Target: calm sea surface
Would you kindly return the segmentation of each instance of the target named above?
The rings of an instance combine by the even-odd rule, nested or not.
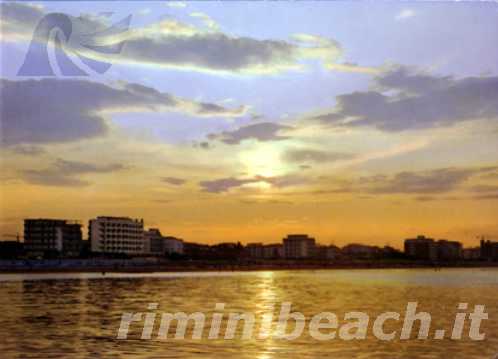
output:
[[[237,358],[265,359],[278,358],[437,358],[446,359],[493,358],[498,352],[498,270],[492,269],[474,270],[353,270],[293,271],[230,273],[202,273],[108,274],[104,277],[99,273],[25,275],[0,275],[0,358]],[[306,328],[302,336],[292,341],[273,338],[244,340],[237,334],[234,340],[183,339],[156,340],[158,325],[156,325],[152,340],[140,340],[143,322],[130,325],[129,340],[116,340],[122,312],[204,312],[209,319],[217,302],[225,303],[225,313],[248,311],[258,318],[274,306],[277,317],[281,302],[291,302],[293,311],[303,312],[308,322],[313,315],[325,311],[337,314],[341,325],[345,311],[363,311],[373,318],[385,311],[398,311],[403,319],[407,302],[419,302],[419,309],[432,313],[431,338],[437,328],[451,332],[457,307],[460,302],[468,303],[471,309],[478,304],[485,305],[490,319],[483,322],[481,330],[487,336],[485,341],[473,341],[468,338],[468,323],[464,331],[466,340],[407,340],[380,341],[373,336],[370,323],[367,340],[346,341],[339,339],[320,341],[312,338]],[[147,311],[148,303],[159,303],[156,311]],[[400,329],[399,325],[386,325],[386,331]]]

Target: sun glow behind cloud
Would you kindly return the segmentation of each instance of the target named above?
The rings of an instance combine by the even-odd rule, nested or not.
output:
[[[246,150],[242,150],[239,155],[240,161],[244,170],[248,175],[253,176],[261,175],[267,177],[273,177],[285,174],[289,170],[288,166],[281,160],[282,147],[285,145],[283,145],[272,143],[268,144],[258,144]],[[263,188],[267,187],[267,184],[262,184]]]

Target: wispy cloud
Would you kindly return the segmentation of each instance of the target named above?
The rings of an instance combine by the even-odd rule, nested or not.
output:
[[[44,148],[43,148],[39,146],[29,145],[15,145],[17,146],[13,146],[9,147],[9,150],[13,153],[20,155],[27,156],[38,156],[44,154],[45,152]]]
[[[283,160],[294,163],[328,163],[352,159],[357,156],[354,154],[339,152],[334,152],[312,149],[288,149],[283,155]]]
[[[192,17],[201,19],[205,26],[209,29],[213,31],[217,31],[220,27],[218,23],[213,20],[210,16],[204,13],[200,12],[194,12],[189,15]]]
[[[378,67],[374,67],[362,66],[352,63],[330,63],[325,65],[326,68],[333,71],[343,72],[360,73],[368,74],[373,75],[378,74],[382,71]]]
[[[233,145],[240,144],[242,141],[251,139],[263,142],[284,140],[289,138],[281,133],[292,129],[292,127],[271,122],[263,122],[244,126],[232,131],[224,131],[220,133],[207,135],[210,140],[218,140],[226,144]]]
[[[469,179],[477,175],[495,170],[496,166],[487,167],[441,168],[425,171],[405,171],[397,173],[393,175],[382,175],[365,176],[349,181],[343,181],[338,187],[332,190],[338,193],[350,193],[389,194],[417,194],[422,195],[420,200],[429,200],[433,198],[433,195],[451,192],[459,188]]]
[[[186,179],[174,177],[162,177],[161,180],[163,182],[171,185],[178,186],[185,184],[187,181]]]
[[[151,13],[151,9],[149,8],[144,8],[140,10],[139,13],[141,15],[149,15]]]
[[[475,172],[481,170],[466,169],[447,168],[424,172],[401,172],[391,177],[385,176],[366,177],[360,178],[359,183],[366,186],[365,190],[370,193],[385,194],[408,193],[442,193],[451,191],[471,177]]]
[[[404,9],[398,13],[395,17],[396,21],[400,21],[411,18],[416,16],[416,14],[415,10],[411,9]]]
[[[276,188],[282,188],[301,185],[309,182],[310,180],[297,175],[284,175],[282,176],[269,177],[263,176],[257,176],[245,178],[228,177],[211,180],[200,181],[199,184],[203,191],[211,193],[225,193],[232,189],[255,183],[264,183]]]
[[[478,185],[475,185],[470,188],[470,189],[472,192],[481,193],[493,192],[498,193],[498,185],[494,184],[490,185],[491,184],[482,184]]]
[[[187,2],[185,1],[168,1],[167,0],[166,5],[173,8],[183,8],[187,7]]]
[[[81,175],[109,173],[123,170],[127,168],[126,166],[116,163],[100,165],[85,162],[62,160],[64,159],[57,159],[50,167],[38,170],[31,169],[21,171],[21,176],[25,182],[33,184],[49,186],[86,186],[91,183],[81,178]]]

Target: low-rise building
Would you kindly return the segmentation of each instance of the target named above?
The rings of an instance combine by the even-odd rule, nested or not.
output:
[[[244,256],[244,248],[241,243],[237,242],[238,243],[232,242],[226,242],[224,243],[220,243],[210,246],[211,252],[211,259],[235,260],[241,260]]]
[[[382,251],[379,247],[360,244],[349,244],[342,248],[341,253],[348,257],[360,259],[370,259],[382,256]]]
[[[264,245],[263,250],[263,258],[266,259],[279,259],[284,257],[284,249],[282,244],[274,243],[276,244],[270,244]]]
[[[199,260],[204,259],[209,259],[213,257],[212,253],[213,251],[210,245],[191,242],[184,242],[184,253],[188,258],[193,259]]]
[[[480,245],[480,255],[482,260],[491,261],[498,261],[498,242],[493,242],[489,240],[486,240],[482,239]]]
[[[176,254],[183,255],[184,253],[184,242],[182,239],[171,236],[165,236],[167,237],[163,237],[163,239],[164,253],[169,255]]]
[[[144,232],[144,254],[147,255],[162,257],[162,256],[176,254],[180,254],[180,255],[184,253],[184,243],[181,239],[171,236],[163,236],[159,229],[152,228]]]
[[[405,254],[399,250],[390,246],[386,245],[388,246],[385,246],[381,249],[382,253],[382,258],[387,259],[403,259],[405,258]]]
[[[462,254],[464,260],[473,260],[475,261],[480,259],[481,257],[481,252],[480,247],[475,247],[473,248],[467,248],[463,249]]]
[[[454,261],[462,259],[463,255],[463,247],[461,243],[456,241],[440,240],[437,242],[438,254],[438,260],[445,261]]]
[[[317,245],[316,248],[316,258],[321,259],[330,260],[334,260],[338,259],[341,255],[341,249],[338,247],[334,245]]]
[[[152,228],[144,232],[144,251],[143,249],[145,255],[158,256],[164,256],[164,249],[163,238],[159,229]]]
[[[246,252],[249,258],[258,259],[263,259],[264,257],[264,247],[263,243],[248,243],[245,248],[246,248]]]
[[[272,244],[254,243],[250,243],[245,246],[247,257],[255,259],[274,259],[283,258],[284,254],[283,249],[283,244]]]
[[[24,254],[24,243],[23,243],[19,241],[0,241],[0,259],[14,259],[22,257]]]

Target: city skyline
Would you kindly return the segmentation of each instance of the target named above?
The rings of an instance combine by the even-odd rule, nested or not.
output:
[[[37,260],[42,259],[98,259],[100,264],[113,265],[108,260],[119,258],[149,258],[157,260],[181,260],[182,265],[188,265],[189,261],[231,260],[242,265],[249,260],[293,260],[308,259],[324,265],[347,263],[352,260],[369,260],[362,265],[374,263],[393,266],[400,265],[410,266],[414,259],[432,267],[436,263],[455,264],[490,263],[498,261],[498,243],[482,237],[478,247],[465,247],[461,242],[444,239],[437,240],[420,234],[415,237],[404,239],[402,250],[387,246],[379,246],[357,243],[349,243],[341,248],[333,244],[326,244],[307,234],[288,234],[278,242],[267,243],[255,242],[246,243],[236,242],[221,242],[210,244],[197,243],[163,233],[158,228],[145,228],[144,219],[124,217],[97,216],[89,221],[87,241],[83,237],[82,224],[77,221],[64,219],[30,218],[24,219],[24,230],[23,241],[0,242],[1,257],[5,259]]]
[[[2,101],[0,238],[22,232],[22,218],[79,218],[85,224],[97,214],[146,218],[147,226],[199,243],[239,242],[271,242],[287,233],[311,233],[325,243],[340,245],[355,243],[402,248],[403,240],[419,233],[459,241],[468,247],[479,245],[478,236],[498,237],[498,70],[496,3],[375,3],[298,2],[294,3],[140,2],[121,3],[108,18],[106,2],[94,2],[87,14],[78,3],[52,2],[38,3],[2,2],[2,40],[1,93]],[[45,15],[56,12],[78,18],[84,31],[91,25],[99,31],[131,15],[130,31],[108,41],[126,41],[120,54],[112,57],[112,65],[103,75],[90,71],[89,77],[35,77],[18,76],[36,27]],[[98,61],[102,55],[84,53]],[[68,41],[68,53],[76,45]]]
[[[155,227],[146,225],[144,218],[132,218],[124,216],[117,216],[97,215],[89,219],[87,226],[83,221],[76,219],[48,218],[23,218],[24,227],[22,234],[18,232],[16,235],[16,241],[24,243],[26,236],[26,227],[27,223],[46,222],[55,227],[61,223],[71,226],[79,226],[81,235],[79,239],[88,242],[92,242],[92,231],[96,233],[96,229],[90,229],[99,222],[103,222],[118,223],[121,227],[122,223],[132,227],[131,231],[140,230],[141,236],[133,239],[141,242],[145,240],[149,234],[161,236],[165,238],[172,238],[179,241],[187,243],[203,245],[207,243],[202,242],[197,243],[186,238],[181,238],[174,235],[174,231],[168,232],[166,236],[162,234],[160,229]],[[248,240],[244,241],[227,242],[221,241],[208,243],[213,245],[226,244],[240,244],[248,246],[254,245],[269,246],[275,245],[277,239],[285,242],[286,238],[298,237],[304,237],[310,239],[318,246],[346,247],[351,245],[368,246],[381,248],[381,245],[357,242],[350,242],[337,246],[335,242],[330,242],[326,243],[318,240],[314,237],[309,237],[309,232],[303,233],[286,233],[261,242]],[[463,249],[465,243],[454,241],[448,238],[437,238],[427,237],[423,234],[416,234],[412,233],[413,238],[401,238],[401,246],[392,246],[386,243],[383,247],[389,247],[398,250],[406,249],[406,241],[428,240],[435,243],[438,242],[461,243]],[[491,237],[481,236],[476,238],[481,246],[483,241],[491,242]],[[465,248],[470,249],[476,248],[476,245],[467,245]]]

